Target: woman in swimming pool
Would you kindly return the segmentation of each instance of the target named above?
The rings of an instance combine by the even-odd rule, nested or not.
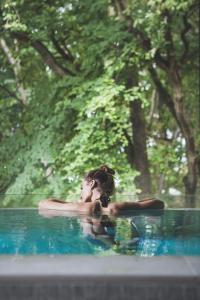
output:
[[[136,202],[120,202],[110,203],[110,197],[114,192],[115,187],[113,174],[115,174],[114,170],[103,164],[100,168],[89,171],[85,176],[82,183],[81,190],[81,200],[77,202],[67,202],[56,199],[49,199],[43,200],[39,202],[39,208],[42,209],[65,210],[66,211],[75,211],[79,213],[94,214],[110,214],[117,215],[124,212],[128,210],[143,209],[164,209],[164,203],[157,199],[152,198],[143,200]]]

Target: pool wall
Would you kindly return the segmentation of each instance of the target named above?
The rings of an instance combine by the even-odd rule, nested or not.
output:
[[[61,300],[67,299],[72,300],[108,300],[159,300],[163,299],[178,300],[195,300],[200,299],[200,257],[185,256],[173,257],[161,256],[163,257],[141,257],[125,256],[121,255],[100,257],[101,256],[72,256],[68,255],[52,256],[13,256],[5,255],[0,257],[0,300],[54,300],[52,299]]]

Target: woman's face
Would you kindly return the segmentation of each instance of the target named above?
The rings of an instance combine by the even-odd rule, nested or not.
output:
[[[92,194],[92,190],[90,182],[89,182],[85,180],[82,181],[81,190],[81,200],[84,202],[90,202],[91,200]]]

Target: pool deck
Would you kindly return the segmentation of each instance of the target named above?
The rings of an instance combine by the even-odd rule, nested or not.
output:
[[[54,300],[66,299],[73,300],[108,300],[159,300],[163,299],[178,300],[195,300],[200,299],[200,256],[181,256],[139,257],[118,255],[114,256],[73,256],[67,255],[53,256],[18,256],[1,255],[0,258],[0,300]]]

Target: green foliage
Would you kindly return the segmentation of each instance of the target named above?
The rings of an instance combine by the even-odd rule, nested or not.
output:
[[[1,37],[6,40],[10,51],[20,67],[18,78],[4,51],[0,48],[0,82],[0,154],[1,160],[0,193],[3,194],[1,206],[34,206],[40,198],[53,196],[69,198],[79,193],[80,180],[86,171],[105,163],[117,170],[117,193],[135,194],[136,190],[133,181],[138,174],[128,161],[127,156],[128,141],[125,132],[132,136],[132,126],[130,120],[130,102],[139,99],[142,103],[148,135],[148,152],[154,192],[159,190],[160,177],[164,175],[164,188],[167,193],[170,186],[183,190],[182,179],[186,172],[185,149],[184,141],[172,116],[159,98],[155,104],[151,95],[156,91],[148,70],[151,65],[155,66],[162,83],[171,93],[169,79],[165,73],[158,68],[156,61],[157,50],[165,59],[172,49],[178,61],[183,53],[184,41],[180,38],[184,28],[183,16],[187,15],[192,28],[186,34],[190,47],[189,52],[190,58],[183,64],[178,63],[182,80],[184,95],[184,104],[190,115],[198,146],[200,142],[198,135],[198,86],[197,75],[198,65],[193,58],[198,52],[197,33],[195,27],[197,23],[196,1],[171,0],[167,1],[128,1],[124,10],[120,12],[111,1],[102,0],[96,1],[81,1],[73,0],[67,3],[63,0],[54,1],[4,0],[1,5],[1,25],[4,30]],[[170,25],[173,35],[174,51],[166,38],[168,14],[170,17]],[[19,87],[22,82],[28,96],[26,105],[22,104]],[[55,65],[66,72],[66,76],[58,76],[55,71]],[[33,45],[38,41],[47,51],[43,52]],[[129,86],[130,77],[134,82],[133,86]],[[138,41],[141,35],[144,39],[142,43]],[[153,105],[156,108],[150,118]],[[172,136],[167,142],[168,135]],[[53,68],[51,58],[55,64]],[[30,194],[25,196],[18,194]]]

